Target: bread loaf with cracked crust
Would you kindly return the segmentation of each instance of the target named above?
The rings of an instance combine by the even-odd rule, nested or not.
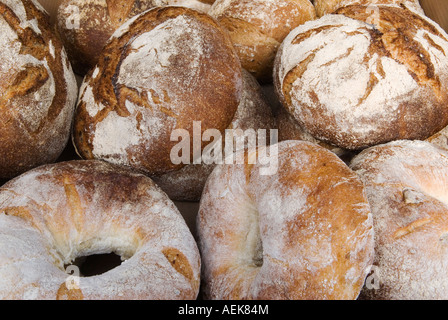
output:
[[[237,51],[243,67],[254,75],[260,82],[267,83],[272,82],[272,74],[273,64],[277,50],[283,40],[291,30],[303,23],[316,17],[315,9],[309,0],[216,0],[209,11],[210,15],[218,20],[221,25],[228,31]]]
[[[9,179],[39,165],[56,161],[64,149],[70,136],[70,131],[77,94],[77,87],[76,80],[65,51],[59,39],[50,26],[49,15],[36,0],[16,0],[14,1],[0,1],[0,27],[2,31],[0,37],[0,108],[0,178]]]
[[[216,129],[223,133],[233,119],[241,98],[242,90],[241,65],[229,38],[216,21],[206,14],[189,8],[167,6],[155,8],[133,18],[119,28],[108,42],[96,67],[87,74],[81,87],[74,123],[73,140],[79,155],[85,159],[101,159],[117,164],[127,165],[151,175],[157,175],[182,168],[184,163],[172,163],[171,150],[179,141],[171,137],[177,128],[190,138],[191,159],[194,151],[193,139],[195,122],[201,124],[201,133],[208,129]],[[201,149],[207,145],[203,141]]]
[[[377,144],[399,139],[425,139],[445,127],[448,122],[448,111],[446,107],[448,100],[448,35],[432,20],[413,11],[398,6],[378,6],[379,14],[375,25],[371,24],[371,13],[363,6],[349,6],[338,10],[337,14],[327,15],[298,27],[288,35],[277,55],[274,80],[277,93],[282,103],[305,130],[318,139],[346,149],[356,150]]]

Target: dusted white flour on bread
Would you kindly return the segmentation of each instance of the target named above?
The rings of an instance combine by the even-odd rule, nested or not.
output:
[[[204,291],[209,299],[354,299],[358,296],[373,258],[373,233],[371,215],[361,181],[338,157],[329,151],[312,143],[299,141],[285,141],[278,144],[279,167],[276,174],[264,176],[260,174],[261,164],[249,165],[218,165],[209,177],[201,199],[197,225],[203,268]],[[255,157],[257,152],[266,152],[264,148],[248,150],[248,158]]]
[[[446,239],[448,224],[446,217],[448,206],[448,181],[446,171],[448,164],[448,152],[424,141],[396,141],[366,149],[354,158],[350,166],[359,175],[366,187],[366,191],[373,217],[376,242],[375,246],[376,286],[376,290],[365,288],[362,295],[366,299],[406,300],[447,299],[448,279],[445,272],[448,262],[448,251]]]
[[[39,168],[29,172],[3,186],[0,190],[0,297],[4,299],[58,299],[70,297],[100,300],[123,299],[196,299],[199,287],[200,258],[194,239],[184,220],[172,202],[149,178],[99,161],[73,161]],[[112,252],[122,256],[122,264],[105,273],[96,276],[79,278],[75,288],[66,290],[66,282],[70,276],[65,269],[67,265],[72,264],[76,258]]]
[[[277,91],[289,111],[304,128],[316,138],[349,149],[357,149],[403,136],[407,138],[430,135],[428,127],[420,118],[434,117],[435,127],[447,124],[434,115],[435,109],[443,111],[443,101],[447,100],[448,69],[448,35],[428,19],[412,11],[393,6],[382,6],[381,13],[397,12],[402,14],[397,20],[397,24],[405,17],[409,17],[410,26],[416,26],[415,32],[409,26],[409,42],[419,48],[410,55],[406,44],[398,43],[396,48],[393,39],[397,38],[401,41],[402,32],[397,32],[398,36],[393,33],[393,26],[389,29],[383,25],[378,29],[373,25],[347,17],[342,14],[324,16],[320,19],[308,22],[292,31],[287,37],[279,50],[275,72]],[[426,75],[435,80],[423,80],[425,73],[418,68],[428,68]],[[424,27],[416,27],[420,22]]]
[[[129,165],[151,175],[164,173],[180,167],[171,161],[170,152],[175,143],[171,138],[176,129],[186,130],[192,135],[194,122],[201,122],[203,130],[210,128],[222,131],[230,122],[241,96],[241,67],[228,37],[211,17],[198,11],[182,7],[166,6],[148,10],[124,23],[109,40],[97,65],[85,78],[81,87],[77,113],[75,117],[74,141],[79,154],[85,158],[103,159],[118,164]],[[222,60],[228,61],[223,65]]]

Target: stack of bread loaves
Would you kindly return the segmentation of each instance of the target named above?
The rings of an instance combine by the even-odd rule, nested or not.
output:
[[[0,0],[1,29],[0,98],[0,178],[5,180],[0,189],[0,299],[235,299],[297,300],[306,299],[447,299],[447,275],[446,222],[448,181],[444,178],[448,145],[448,34],[435,22],[427,17],[418,0],[64,0],[60,1]],[[179,212],[180,201],[196,204],[194,212]],[[93,273],[86,266],[96,257],[101,261]]]

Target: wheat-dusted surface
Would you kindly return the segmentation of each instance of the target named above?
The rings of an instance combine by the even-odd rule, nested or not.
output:
[[[202,278],[205,297],[212,299],[272,299],[276,300],[291,299],[356,299],[361,289],[373,258],[373,230],[371,214],[361,181],[334,153],[312,143],[300,141],[285,141],[278,144],[279,167],[277,174],[261,176],[260,165],[218,165],[210,176],[201,199],[197,223],[197,229],[203,268]],[[253,149],[247,155],[248,159],[256,156],[256,152],[267,152]]]
[[[397,6],[378,6],[380,19],[375,20],[376,25],[372,25],[371,16],[364,6],[351,6],[339,9],[337,15],[330,14],[300,26],[289,34],[279,51],[277,58],[274,77],[277,93],[285,107],[306,131],[318,139],[346,149],[360,149],[377,144],[400,139],[425,139],[445,127],[448,120],[447,104],[448,100],[448,36],[439,26],[427,18],[412,11]]]
[[[60,156],[68,141],[77,94],[75,77],[60,41],[51,30],[47,14],[38,2],[28,0],[18,1],[5,1],[0,1],[0,27],[2,31],[0,37],[0,93],[0,149],[1,153],[0,162],[0,178],[9,179],[34,167],[43,164],[53,162]]]
[[[362,5],[371,6],[367,9],[371,12],[375,10],[375,6],[378,5],[388,4],[395,5],[402,5],[411,8],[420,12],[420,13],[424,13],[423,9],[422,9],[418,0],[314,0],[314,5],[316,9],[317,16],[320,17],[326,14],[330,14],[335,12],[338,8],[346,7],[352,5]]]
[[[86,159],[103,159],[113,163],[131,166],[150,175],[157,175],[181,168],[185,164],[174,164],[170,158],[171,149],[178,143],[170,138],[175,129],[185,129],[192,138],[194,121],[201,122],[201,133],[208,129],[215,129],[223,132],[231,123],[241,98],[242,90],[241,65],[228,37],[216,22],[210,16],[192,9],[168,6],[155,8],[133,18],[119,28],[109,41],[97,66],[88,73],[82,84],[75,117],[73,140],[79,154]],[[193,153],[193,138],[190,151]]]
[[[374,221],[375,243],[375,259],[374,264],[377,268],[375,284],[380,286],[377,290],[364,288],[362,298],[367,299],[409,300],[448,299],[448,278],[447,274],[448,260],[447,234],[448,226],[448,176],[446,172],[448,165],[448,152],[427,142],[419,141],[397,141],[367,149],[357,156],[352,162],[351,167],[360,177],[365,185]]]
[[[242,130],[243,133],[247,130],[253,129],[258,135],[258,130],[266,130],[267,140],[269,144],[271,130],[276,128],[276,121],[270,105],[257,80],[247,71],[243,69],[243,92],[241,100],[233,120],[227,129],[232,130]],[[199,201],[202,193],[203,188],[208,177],[215,167],[215,163],[206,164],[203,160],[201,164],[189,164],[179,170],[170,172],[160,176],[153,177],[157,184],[168,194],[170,198],[176,201]],[[222,151],[224,154],[225,143],[229,136],[218,141],[212,141],[209,143],[223,143]],[[253,141],[247,140],[243,147],[254,147]],[[261,140],[254,143],[263,143],[265,142]],[[241,147],[237,143],[236,148]]]
[[[28,172],[0,187],[0,298],[13,300],[30,299],[82,299],[89,300],[140,299],[195,299],[198,293],[200,274],[200,256],[193,236],[172,201],[146,176],[100,161],[92,160],[88,161],[78,160],[43,166]],[[64,268],[79,257],[114,252],[124,260],[122,264],[107,272],[100,275],[79,278],[79,282],[66,282],[69,276]]]
[[[98,60],[104,46],[109,38],[121,25],[132,17],[144,11],[154,7],[153,0],[126,0],[122,1],[110,0],[63,0],[57,8],[56,21],[56,25],[68,54],[70,60],[76,73],[83,76],[92,68],[93,68]]]
[[[279,46],[288,33],[296,27],[301,24],[316,17],[315,9],[309,0],[216,0],[208,12],[211,16],[217,19],[220,23],[229,33],[241,61],[243,67],[253,74],[258,80],[264,83],[268,83],[272,81],[272,71],[274,59]]]

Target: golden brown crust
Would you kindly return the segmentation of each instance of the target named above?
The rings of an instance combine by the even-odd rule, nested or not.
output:
[[[272,72],[275,55],[280,44],[289,32],[297,26],[309,20],[314,19],[316,15],[313,5],[307,0],[278,0],[274,1],[256,0],[236,0],[230,1],[216,0],[210,9],[209,14],[218,20],[228,31],[238,53],[243,67],[254,75],[261,82],[272,82]]]
[[[57,13],[57,26],[75,72],[83,76],[95,65],[106,42],[117,28],[126,21],[132,17],[140,13],[153,7],[152,0],[126,0],[122,1],[100,0],[65,0],[59,5]]]
[[[232,129],[245,131],[249,129],[258,130],[266,130],[267,139],[269,144],[270,130],[277,128],[276,121],[269,103],[263,92],[261,87],[257,81],[250,73],[243,69],[243,92],[240,104],[232,122],[227,129],[232,130]],[[215,167],[215,163],[209,164],[202,163],[200,164],[189,164],[179,170],[173,171],[163,175],[152,177],[155,181],[169,196],[172,200],[179,201],[199,201],[207,178]],[[222,140],[224,151],[225,145],[225,139]],[[244,148],[249,147],[246,142]]]
[[[427,142],[419,141],[396,141],[368,148],[354,158],[350,166],[361,178],[365,186],[373,217],[375,236],[375,256],[373,272],[369,277],[361,295],[362,299],[406,300],[425,300],[446,299],[448,283],[446,275],[446,267],[448,256],[446,233],[448,229],[447,210],[447,196],[446,191],[447,181],[445,172],[448,165],[448,152]]]
[[[197,222],[200,249],[202,255],[205,298],[217,299],[356,299],[362,287],[366,274],[373,259],[373,230],[369,206],[360,179],[333,153],[315,144],[301,141],[288,141],[278,143],[278,171],[272,175],[261,175],[261,165],[223,165],[216,168],[208,179],[201,202]],[[247,157],[252,158],[262,149],[248,151]]]
[[[49,22],[48,14],[40,10],[32,1],[22,0],[9,6],[4,3],[0,3],[0,13],[4,30],[2,36],[5,40],[2,55],[2,64],[0,82],[0,107],[1,111],[0,120],[0,148],[2,155],[0,159],[0,177],[8,179],[41,164],[53,162],[59,157],[68,141],[73,111],[77,93],[76,83],[71,67],[59,38],[54,34]]]
[[[420,5],[418,0],[315,0],[314,5],[316,9],[317,16],[320,17],[324,15],[333,13],[339,9],[347,6],[354,5],[372,5],[372,6],[385,4],[404,5],[410,8],[414,9],[423,13],[423,10]]]
[[[216,21],[206,14],[191,9],[178,7],[160,7],[146,12],[134,20],[122,26],[110,40],[104,49],[103,54],[95,69],[90,71],[85,78],[75,117],[73,140],[79,154],[85,159],[100,158],[113,162],[132,166],[149,174],[159,174],[181,168],[185,164],[173,164],[170,158],[170,151],[179,141],[171,141],[171,134],[176,129],[186,130],[192,138],[194,121],[201,122],[201,133],[210,128],[223,132],[232,120],[241,97],[241,66],[229,38]],[[105,124],[112,119],[127,123],[129,131],[127,138],[132,141],[127,145],[109,136],[115,129]],[[134,42],[151,35],[152,30],[161,34],[162,39],[137,48],[132,47]],[[141,47],[145,59],[136,58]],[[112,131],[99,133],[101,127]],[[157,54],[156,58],[152,53],[151,44]],[[193,139],[191,139],[191,152],[193,155]],[[203,141],[202,148],[207,144]]]

